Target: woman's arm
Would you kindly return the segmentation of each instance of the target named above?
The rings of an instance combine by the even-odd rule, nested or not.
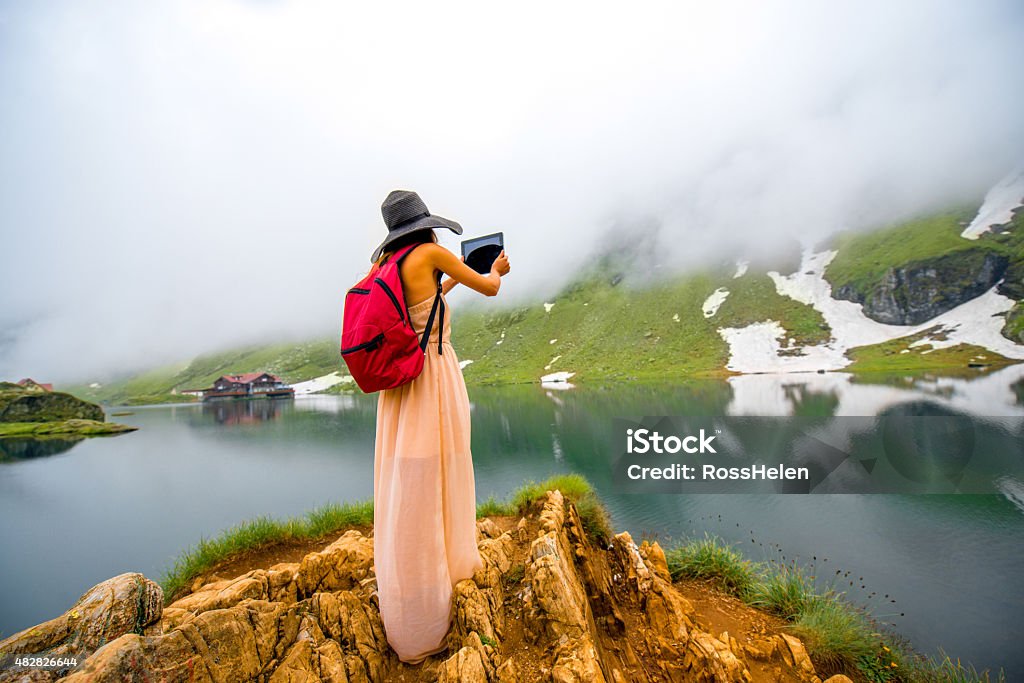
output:
[[[482,275],[468,266],[447,249],[439,245],[434,245],[430,252],[430,258],[433,265],[447,275],[457,283],[463,284],[487,296],[493,296],[497,294],[500,288],[501,276],[509,270],[507,258],[502,254],[496,259],[491,271],[488,275]],[[442,283],[442,287],[448,283]]]
[[[453,278],[449,277],[442,282],[442,293],[447,294],[454,286],[458,284],[458,281]],[[465,258],[464,256],[459,259],[464,262]]]

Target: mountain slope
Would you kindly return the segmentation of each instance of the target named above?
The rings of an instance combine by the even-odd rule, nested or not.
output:
[[[652,244],[618,245],[548,301],[510,308],[498,300],[481,301],[453,312],[452,338],[469,384],[496,384],[570,379],[574,381],[669,379],[721,375],[732,372],[867,371],[990,366],[1024,359],[1024,309],[1018,302],[1024,295],[1024,211],[1005,198],[1024,194],[1023,174],[998,193],[999,207],[987,200],[980,209],[959,207],[867,233],[837,235],[828,251],[804,250],[801,258],[782,263],[724,264],[698,272],[655,278],[657,249]],[[334,337],[299,343],[282,343],[207,354],[192,361],[97,386],[75,387],[77,394],[107,403],[179,400],[178,391],[206,386],[220,374],[266,370],[294,383],[345,370]],[[978,223],[987,215],[1009,220],[993,226]],[[329,391],[352,391],[351,384],[339,384]]]
[[[973,240],[961,236],[974,211],[968,211],[961,208],[865,234],[843,235],[836,240],[837,255],[824,274],[832,286],[836,298],[863,304],[865,314],[875,321],[889,324],[914,325],[924,322],[982,294],[1006,277],[1007,285],[999,290],[1004,293],[1011,291],[1015,299],[1024,294],[1024,231],[1021,225],[1022,215],[1020,211],[1002,231],[985,233]]]
[[[745,326],[771,317],[779,320],[789,335],[805,344],[827,340],[830,331],[819,313],[809,306],[778,294],[765,272],[748,272],[734,279],[731,270],[676,277],[638,289],[616,281],[622,274],[605,272],[574,284],[550,301],[503,312],[469,311],[454,323],[453,342],[461,359],[474,361],[463,370],[467,380],[486,383],[535,380],[555,372],[570,372],[578,380],[665,378],[722,374],[729,354],[718,328]],[[711,317],[705,317],[703,307],[714,292],[724,290],[730,292]]]
[[[290,342],[245,347],[202,355],[190,361],[154,369],[134,376],[72,387],[69,391],[85,398],[107,404],[127,404],[154,403],[189,400],[189,396],[180,396],[180,391],[208,387],[221,375],[263,370],[276,374],[291,384],[342,369],[336,339],[321,339],[298,343]]]

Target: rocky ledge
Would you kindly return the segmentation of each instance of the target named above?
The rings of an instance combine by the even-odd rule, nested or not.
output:
[[[880,323],[899,325],[917,325],[948,311],[984,293],[1000,281],[1007,269],[1008,260],[1005,256],[982,249],[962,251],[887,269],[879,281],[868,287],[843,284],[834,288],[834,298],[862,304],[864,315]]]
[[[0,673],[0,681],[268,681],[390,682],[394,681],[535,682],[578,682],[685,681],[690,682],[821,681],[801,641],[779,629],[761,628],[715,634],[671,580],[663,550],[656,542],[636,544],[627,532],[616,534],[606,546],[586,535],[575,506],[557,491],[549,491],[525,518],[478,521],[479,547],[486,566],[454,587],[455,617],[448,638],[448,650],[414,667],[401,663],[388,645],[376,602],[372,537],[350,529],[321,551],[309,553],[297,563],[283,563],[228,579],[196,579],[191,592],[164,608],[161,587],[138,573],[121,574],[92,588],[64,615],[0,641],[0,653],[79,657],[77,667],[66,671],[8,670]],[[850,680],[836,675],[830,683]]]
[[[96,404],[85,401],[67,393],[56,391],[47,391],[31,387],[25,387],[7,382],[0,382],[0,423],[11,422],[23,423],[28,422],[55,422],[76,419],[102,422],[105,418],[102,408]]]

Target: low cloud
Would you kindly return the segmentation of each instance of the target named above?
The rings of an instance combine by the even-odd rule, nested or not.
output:
[[[77,381],[176,360],[229,344],[334,333],[340,325],[342,292],[367,269],[369,253],[385,234],[379,203],[394,188],[416,189],[433,212],[462,222],[468,237],[503,229],[513,267],[499,299],[540,299],[564,283],[612,234],[630,240],[657,234],[656,258],[668,269],[683,269],[740,249],[754,254],[791,239],[815,239],[839,229],[871,227],[955,202],[975,201],[1024,155],[1024,97],[1017,66],[1024,62],[1024,14],[1016,2],[660,3],[637,5],[518,3],[511,11],[480,3],[355,7],[333,3],[194,1],[164,3],[68,2],[6,4],[0,10],[0,227],[5,265],[0,270],[0,377]],[[476,294],[454,291],[452,305],[468,303]],[[457,251],[459,239],[445,231],[442,242]]]

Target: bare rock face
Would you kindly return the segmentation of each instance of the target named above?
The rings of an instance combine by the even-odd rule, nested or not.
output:
[[[945,255],[888,269],[877,282],[867,285],[844,284],[834,289],[835,298],[862,304],[864,315],[878,322],[899,325],[918,325],[984,293],[1000,281],[1007,269],[1008,259],[1004,256],[982,249],[975,249]]]
[[[454,586],[454,619],[448,635],[448,649],[415,667],[400,662],[389,646],[376,601],[372,538],[350,529],[320,552],[309,553],[299,563],[282,563],[229,579],[193,585],[193,591],[163,609],[160,588],[138,574],[126,574],[97,585],[63,616],[0,642],[3,652],[79,652],[82,661],[62,679],[73,683],[141,680],[235,682],[333,681],[340,683],[380,683],[399,680],[472,683],[684,681],[688,682],[747,683],[756,679],[751,672],[769,667],[773,680],[821,683],[801,642],[790,636],[766,635],[762,641],[741,646],[733,636],[702,631],[691,603],[672,586],[664,552],[657,543],[636,545],[628,533],[617,534],[606,547],[585,533],[577,511],[558,491],[550,491],[533,512],[504,533],[492,519],[478,522],[479,546],[485,567]],[[49,678],[0,676],[0,680],[57,680],[62,673],[45,672]]]

